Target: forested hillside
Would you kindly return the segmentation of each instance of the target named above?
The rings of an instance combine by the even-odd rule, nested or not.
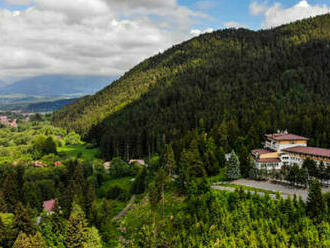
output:
[[[54,123],[59,126],[73,129],[83,135],[85,139],[99,143],[106,156],[120,155],[125,157],[144,156],[159,150],[164,144],[179,140],[186,135],[189,130],[202,129],[212,136],[217,145],[226,151],[243,146],[247,149],[260,145],[264,133],[285,129],[311,138],[310,144],[325,147],[330,147],[330,14],[286,25],[272,30],[254,31],[243,29],[229,29],[202,35],[168,50],[141,63],[107,88],[93,96],[82,98],[54,114]]]

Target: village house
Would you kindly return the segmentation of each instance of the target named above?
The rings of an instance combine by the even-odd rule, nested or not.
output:
[[[52,200],[45,201],[43,202],[43,206],[44,210],[50,213],[53,213],[55,206],[56,200],[54,199],[50,199]]]
[[[266,139],[263,149],[255,149],[251,151],[252,156],[256,163],[258,169],[264,168],[265,169],[270,170],[274,169],[277,170],[281,169],[283,165],[288,165],[297,164],[301,167],[305,159],[309,159],[313,160],[319,165],[322,161],[326,166],[330,166],[330,149],[319,148],[315,147],[308,147],[308,143],[309,139],[305,137],[299,136],[294,134],[290,134],[286,132],[280,132],[273,134],[265,134]]]
[[[139,165],[142,166],[147,166],[145,162],[145,160],[141,159],[133,159],[129,161],[129,164],[134,164],[134,163]]]
[[[11,122],[7,116],[0,116],[0,124],[7,126],[8,126],[12,127],[17,128],[17,122],[15,118],[13,121],[12,120]]]

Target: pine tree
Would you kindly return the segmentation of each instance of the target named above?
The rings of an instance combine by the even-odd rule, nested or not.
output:
[[[226,173],[227,177],[231,180],[234,180],[240,178],[240,163],[238,157],[233,150],[230,155],[229,159],[226,164],[227,165],[227,169]]]
[[[204,166],[209,176],[214,176],[218,174],[219,172],[219,161],[217,160],[216,153],[216,147],[213,137],[207,138],[205,133],[205,138],[204,145],[203,160]]]
[[[251,156],[249,161],[250,165],[249,176],[251,179],[259,179],[259,175],[256,162]]]
[[[29,209],[25,208],[24,207],[21,202],[17,202],[19,203],[16,205],[14,222],[13,225],[13,229],[18,233],[23,232],[28,235],[36,233],[35,232],[36,228],[31,216]]]
[[[77,200],[77,203],[84,208],[85,208],[84,204],[85,204],[84,200],[84,196],[86,191],[86,181],[84,175],[84,169],[81,163],[79,163],[76,159],[73,163],[75,164],[73,176],[71,183],[73,192]]]
[[[58,187],[59,188],[58,207],[60,208],[64,218],[69,218],[72,208],[72,204],[74,196],[74,194],[73,190],[71,186],[72,185],[70,182],[69,186],[65,187],[61,182]]]
[[[80,206],[74,203],[67,227],[65,241],[66,246],[69,248],[80,248],[85,246],[87,241],[87,222],[85,218],[85,215]]]
[[[188,169],[190,176],[193,176],[200,177],[204,175],[205,171],[203,167],[203,163],[201,160],[200,154],[198,146],[198,142],[197,139],[193,139],[191,142],[188,150],[185,157],[186,161],[185,161],[188,165],[187,169]]]
[[[131,191],[132,194],[139,194],[143,193],[146,189],[146,184],[147,170],[145,166],[138,174],[132,186]]]
[[[249,175],[250,167],[249,152],[246,146],[243,145],[239,154],[240,168],[240,172],[243,177],[248,177]]]
[[[325,211],[325,203],[321,190],[321,184],[315,179],[311,182],[308,194],[307,203],[307,212],[309,216],[313,219],[320,219]]]
[[[148,197],[149,200],[152,213],[155,214],[157,211],[158,205],[160,201],[162,196],[161,195],[160,189],[156,186],[156,183],[151,183],[148,189],[149,192]]]
[[[226,161],[225,152],[223,148],[224,147],[219,147],[217,154],[217,158],[219,162],[219,166],[222,168],[224,168],[226,164]]]
[[[2,185],[2,190],[3,198],[5,201],[7,207],[7,211],[5,212],[13,212],[16,204],[17,204],[19,198],[18,185],[16,174],[13,170],[8,170],[4,177]]]
[[[315,161],[310,159],[305,159],[302,166],[303,168],[307,168],[309,175],[309,176],[313,177],[317,177],[317,167]]]
[[[0,216],[0,247],[4,245],[3,244],[5,240],[6,232],[4,222],[3,224],[2,219]]]
[[[20,232],[13,246],[11,247],[14,248],[28,248],[33,247],[31,243],[30,239],[24,232]]]
[[[288,180],[293,186],[297,184],[299,180],[298,180],[300,172],[300,168],[299,168],[298,164],[294,164],[288,168],[288,174],[286,178],[286,180]]]
[[[87,233],[86,235],[87,239],[86,246],[85,244],[84,248],[101,248],[103,247],[102,242],[102,240],[97,229],[94,227],[90,227],[92,228],[87,228]]]
[[[57,154],[57,151],[56,144],[53,139],[52,137],[48,137],[45,141],[45,142],[43,146],[43,153],[46,154]]]
[[[7,212],[7,206],[6,202],[4,198],[4,195],[0,189],[0,212]]]
[[[96,200],[95,189],[95,188],[93,184],[89,184],[88,187],[87,194],[85,198],[86,214],[88,216],[89,216],[92,206],[93,202]]]
[[[301,168],[299,171],[299,183],[305,186],[306,187],[308,186],[308,182],[309,176],[308,169],[306,168]]]
[[[37,248],[47,248],[47,245],[45,241],[40,232],[35,232],[37,233],[33,236],[30,236],[30,241],[32,246],[30,247]]]
[[[157,173],[155,177],[155,181],[157,189],[161,196],[160,197],[162,201],[162,215],[164,219],[165,201],[165,189],[168,179],[168,177],[164,170],[160,169]]]
[[[62,209],[58,203],[58,201],[55,201],[55,205],[54,207],[53,214],[50,215],[50,219],[51,223],[52,231],[56,236],[61,236],[64,234],[65,230],[65,221],[66,221],[63,216],[63,212]],[[71,211],[71,208],[70,209]]]
[[[189,165],[188,161],[189,153],[186,149],[184,149],[181,154],[180,161],[178,165],[178,177],[175,181],[178,189],[180,193],[186,193],[189,187],[191,177],[189,173]]]
[[[173,149],[171,144],[166,146],[166,152],[164,158],[164,167],[166,171],[170,177],[173,175],[176,165],[176,163]]]
[[[13,246],[13,248],[47,248],[46,242],[45,241],[40,233],[38,232],[34,235],[28,235],[23,232],[21,232],[18,236]]]

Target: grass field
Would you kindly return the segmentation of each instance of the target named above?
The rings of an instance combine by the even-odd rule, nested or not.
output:
[[[132,177],[125,177],[123,178],[111,179],[105,182],[97,191],[97,195],[102,197],[102,196],[106,195],[105,194],[112,186],[117,185],[124,189],[128,191],[130,191],[130,190],[132,183],[131,181]]]
[[[97,156],[99,152],[99,148],[89,149],[86,148],[86,144],[81,144],[83,145],[73,145],[61,147],[58,147],[58,152],[60,156],[70,158],[75,158],[80,154],[81,154],[81,158],[85,159],[89,159],[92,160],[97,157]]]

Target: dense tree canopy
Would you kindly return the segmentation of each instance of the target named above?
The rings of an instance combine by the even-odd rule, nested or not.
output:
[[[78,101],[55,113],[54,124],[79,132],[86,139],[99,143],[106,157],[118,156],[129,157],[147,155],[161,150],[163,145],[181,138],[190,130],[197,128],[211,134],[216,144],[221,146],[227,152],[241,150],[243,143],[248,149],[260,145],[264,133],[287,129],[292,132],[309,137],[311,145],[329,147],[330,135],[330,66],[329,61],[330,15],[323,15],[270,30],[252,31],[244,29],[227,29],[200,36],[176,46],[163,53],[149,59],[138,65],[109,87],[93,96],[89,96]],[[241,164],[243,174],[248,176],[248,170],[244,168],[247,160]]]

